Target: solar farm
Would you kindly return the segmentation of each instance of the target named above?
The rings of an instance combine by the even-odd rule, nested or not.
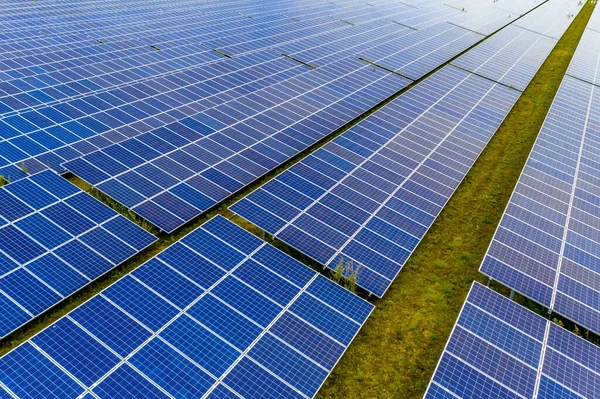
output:
[[[600,11],[592,0],[217,0],[5,0],[0,3],[0,398],[114,399],[153,398],[264,399],[287,398],[431,398],[600,399]]]

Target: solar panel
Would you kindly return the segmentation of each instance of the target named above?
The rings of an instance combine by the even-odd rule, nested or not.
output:
[[[75,397],[92,394],[105,398],[144,397],[208,397],[212,398],[257,397],[305,398],[314,396],[373,309],[372,305],[218,215],[0,359],[3,374],[0,387],[18,397]]]
[[[557,40],[511,25],[509,25],[493,36],[456,60],[452,61],[452,64],[472,72],[516,89],[522,91],[526,88],[556,44]]]
[[[596,85],[600,87],[600,30],[594,30],[589,26],[594,26],[588,22],[588,28],[585,29],[578,46],[567,71],[567,75],[571,76]],[[600,12],[595,11],[593,15],[600,15]]]
[[[600,395],[600,368],[597,361],[600,356],[600,348],[485,287],[475,281],[468,296],[429,385],[425,398],[487,398],[492,397],[515,398],[591,398]]]
[[[358,270],[357,283],[378,297],[383,295],[405,262],[496,130],[519,96],[519,92],[449,65],[425,80],[232,206],[231,210],[322,264],[335,269],[341,260],[354,263]]]
[[[595,176],[598,172],[596,135],[598,118],[600,114],[600,93],[597,86],[566,76],[561,85],[487,253],[481,267],[483,273],[588,328],[600,333],[600,310],[595,299],[600,293],[598,274],[600,261],[599,244],[598,183]]]
[[[407,77],[413,80],[417,80],[438,66],[443,64],[473,45],[482,40],[483,36],[444,22],[420,29],[412,34],[365,50],[358,54],[360,58]]]
[[[455,25],[483,36],[487,36],[492,34],[498,30],[511,23],[519,17],[519,15],[515,13],[511,13],[497,8],[480,5],[469,8],[468,6],[461,9],[466,12],[464,12],[457,16],[449,19],[448,23]]]
[[[544,3],[532,12],[524,16],[514,23],[515,25],[546,36],[559,40],[582,8],[584,3],[577,0],[551,0]]]
[[[0,338],[6,335],[137,253],[155,241],[155,237],[49,170],[0,187],[0,303]]]

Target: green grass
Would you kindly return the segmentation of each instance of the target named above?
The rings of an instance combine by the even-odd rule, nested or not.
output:
[[[528,87],[408,262],[383,299],[375,301],[376,309],[319,393],[318,398],[416,398],[423,395],[455,321],[473,280],[485,282],[486,278],[478,273],[478,268],[557,90],[593,8],[588,2]]]

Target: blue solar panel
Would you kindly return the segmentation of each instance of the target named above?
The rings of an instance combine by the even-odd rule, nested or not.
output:
[[[353,261],[358,270],[358,284],[379,297],[383,294],[506,115],[519,96],[519,92],[453,67],[446,67],[370,116],[277,177],[232,206],[231,210],[333,270],[342,260]]]
[[[593,84],[600,85],[600,23],[594,24],[592,17],[580,40],[579,44],[567,71],[568,75],[585,81]],[[600,12],[594,11],[593,15],[600,15]]]
[[[485,287],[475,282],[468,296],[429,385],[425,398],[486,398],[493,397],[516,398],[554,398],[559,397],[572,398],[595,397],[599,394],[600,370],[597,360],[600,355],[600,348]]]
[[[2,204],[0,234],[0,295],[2,299],[2,320],[0,324],[0,336],[4,336],[57,303],[93,280],[137,253],[155,241],[155,237],[76,187],[51,171],[45,171],[0,188],[0,200]]]
[[[579,12],[583,7],[583,3],[578,1],[560,0],[553,0],[547,2],[513,23],[515,25],[557,40],[561,38]]]
[[[598,87],[586,82],[566,76],[561,85],[487,253],[481,267],[483,273],[534,300],[595,332],[600,332],[600,310],[597,299],[600,295],[600,274],[599,227],[598,175],[596,132],[596,121],[600,112],[600,94]]]
[[[443,64],[483,39],[483,36],[448,23],[444,22],[418,30],[411,35],[401,38],[366,49],[357,55],[362,58],[375,64],[396,72],[411,79],[415,80],[420,78],[438,66]]]
[[[199,397],[206,395],[211,398],[248,397],[280,397],[303,398],[314,396],[369,315],[373,306],[222,217],[218,215],[58,321],[0,359],[0,366],[5,372],[0,381],[0,386],[18,397],[76,397],[86,392],[102,397]],[[36,382],[25,382],[36,377]]]
[[[526,88],[556,44],[557,40],[515,26],[509,25],[483,43],[452,62],[452,64],[485,77],[522,91]],[[543,6],[535,10],[532,14],[544,8]]]

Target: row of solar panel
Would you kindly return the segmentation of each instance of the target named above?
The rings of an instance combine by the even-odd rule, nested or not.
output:
[[[78,397],[87,391],[103,398],[148,397],[201,397],[207,393],[209,398],[259,397],[302,398],[313,397],[373,309],[371,305],[222,217],[217,216],[49,327],[0,359],[3,374],[0,386],[17,397]]]
[[[321,263],[335,269],[341,259],[359,264],[358,285],[381,297],[398,272],[519,96],[518,92],[453,67],[445,67],[291,168],[232,206],[231,210]]]
[[[519,398],[600,398],[600,368],[597,361],[600,356],[600,348],[485,287],[475,282],[468,296],[430,383],[425,398]]]
[[[155,241],[155,237],[57,175],[53,172],[46,171],[0,188],[0,339],[17,328],[140,251]]]
[[[567,71],[567,75],[571,76],[584,81],[600,86],[600,12],[594,11],[583,34]]]
[[[509,26],[498,34],[471,50],[453,63],[487,76],[488,80],[451,67],[445,68],[343,134],[324,147],[234,205],[231,210],[322,264],[334,269],[342,262],[359,267],[357,279],[359,285],[376,295],[382,296],[520,95],[505,86],[508,81],[525,89],[557,41],[520,28]],[[505,85],[493,84],[494,77]],[[543,12],[544,5],[532,13]]]
[[[600,332],[600,309],[597,302],[600,295],[600,184],[597,177],[600,169],[598,161],[598,122],[600,115],[600,92],[598,87],[583,80],[565,76],[508,205],[481,267],[481,272],[595,332]],[[579,46],[589,46],[583,40]]]

